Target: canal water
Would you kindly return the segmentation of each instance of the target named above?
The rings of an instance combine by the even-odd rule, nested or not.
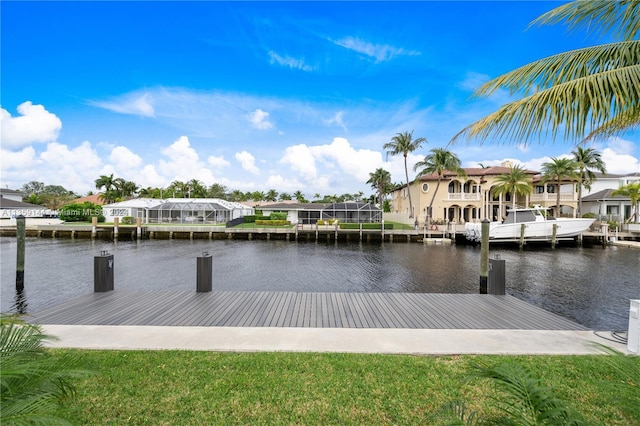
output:
[[[0,295],[2,312],[35,312],[93,291],[93,258],[105,250],[114,255],[114,291],[158,291],[169,290],[196,291],[196,261],[205,251],[213,256],[213,288],[221,290],[256,291],[477,293],[479,285],[480,246],[429,246],[417,243],[386,243],[382,244],[321,242],[164,240],[113,242],[83,240],[26,238],[25,291],[18,296],[15,289],[16,238],[2,237],[0,241]],[[640,299],[640,250],[620,247],[594,248],[560,247],[552,250],[547,246],[530,247],[523,251],[513,247],[492,247],[490,256],[505,259],[507,293],[588,327],[599,330],[627,330],[629,299]]]

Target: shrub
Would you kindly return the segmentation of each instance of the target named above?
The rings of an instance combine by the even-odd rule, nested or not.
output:
[[[84,222],[91,221],[91,217],[98,217],[98,222],[104,222],[105,218],[102,214],[102,210],[100,206],[90,202],[84,202],[80,203],[72,203],[65,206],[58,212],[58,215],[61,220],[68,222]]]
[[[135,220],[133,217],[129,216],[122,217],[121,224],[126,225],[131,225],[135,224]]]
[[[584,213],[582,216],[582,218],[597,218],[597,215],[595,213],[587,212],[589,213]]]
[[[256,220],[255,223],[256,225],[275,226],[281,226],[290,225],[290,222],[285,220]]]
[[[245,215],[244,218],[244,223],[255,223],[256,219],[256,215]]]
[[[286,220],[287,218],[287,213],[285,212],[272,212],[269,218],[271,220]]]

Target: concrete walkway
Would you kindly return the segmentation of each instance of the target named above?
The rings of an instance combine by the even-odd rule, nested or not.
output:
[[[598,336],[610,338],[610,332],[574,331],[558,330],[460,330],[426,329],[380,329],[243,327],[119,326],[74,325],[42,325],[44,333],[57,337],[57,341],[48,343],[49,347],[64,348],[135,350],[133,349],[158,350],[172,349],[183,350],[252,352],[258,351],[372,353],[389,354],[449,355],[458,354],[494,354],[501,355],[534,354],[563,355],[600,353],[594,342],[599,343],[629,354],[625,345],[612,342]]]

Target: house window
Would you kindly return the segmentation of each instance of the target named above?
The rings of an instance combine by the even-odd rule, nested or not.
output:
[[[555,185],[547,185],[547,193],[555,193]]]
[[[544,185],[537,185],[535,188],[535,193],[538,194],[543,194],[545,189]]]
[[[429,190],[429,184],[427,183],[422,183],[422,192],[427,193]]]

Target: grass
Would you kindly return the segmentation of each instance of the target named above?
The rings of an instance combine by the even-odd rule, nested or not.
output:
[[[440,407],[453,400],[465,400],[469,410],[479,410],[484,417],[496,416],[498,411],[490,406],[494,389],[484,380],[466,381],[470,362],[498,363],[505,358],[496,356],[433,357],[386,355],[291,353],[239,353],[164,351],[95,351],[53,350],[61,355],[71,351],[99,373],[77,382],[77,397],[56,413],[76,424],[137,424],[141,425],[214,424],[447,424]],[[508,358],[522,364],[556,392],[556,396],[570,401],[590,424],[628,425],[637,420],[629,417],[616,406],[615,393],[609,385],[630,380],[604,361],[605,356],[521,356]],[[634,360],[640,369],[640,357]]]

